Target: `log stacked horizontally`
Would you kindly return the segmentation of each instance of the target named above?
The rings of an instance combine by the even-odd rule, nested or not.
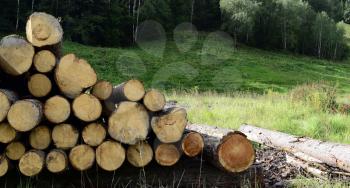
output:
[[[81,171],[88,170],[95,164],[105,171],[114,171],[120,168],[126,162],[135,167],[145,167],[153,160],[162,166],[173,166],[180,160],[182,156],[193,157],[204,155],[221,168],[229,172],[241,172],[246,170],[253,164],[255,157],[253,146],[242,133],[228,131],[221,135],[211,135],[194,128],[196,125],[188,126],[187,114],[185,109],[178,107],[165,107],[166,102],[165,97],[161,92],[155,89],[146,90],[142,82],[136,79],[132,79],[115,86],[106,80],[99,80],[95,71],[87,61],[72,54],[62,56],[59,47],[62,43],[63,31],[57,19],[45,13],[33,13],[28,20],[26,30],[27,39],[13,35],[5,37],[0,43],[0,80],[8,80],[8,84],[1,85],[0,92],[0,152],[0,177],[5,175],[11,165],[16,163],[20,172],[26,176],[34,176],[46,169],[52,173],[60,173],[70,169]]]

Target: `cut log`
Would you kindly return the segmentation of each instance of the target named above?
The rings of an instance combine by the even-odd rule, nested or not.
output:
[[[42,105],[39,100],[31,99],[27,99],[23,100],[20,100],[14,103],[11,107],[8,113],[7,117],[8,121],[12,127],[18,131],[23,132],[29,131],[39,124],[41,121],[43,112],[42,111]]]
[[[172,166],[176,164],[180,159],[182,154],[182,150],[180,144],[178,143],[171,144],[167,143],[162,143],[157,139],[155,139],[153,148],[154,150],[155,159],[158,164],[162,166]]]
[[[49,147],[51,142],[51,133],[50,129],[46,126],[38,126],[31,131],[29,138],[29,142],[32,148],[40,150],[43,150]]]
[[[16,93],[12,91],[3,89],[0,89],[0,122],[2,122],[6,117],[10,108],[10,107],[14,102],[18,100],[18,97]]]
[[[41,172],[44,167],[45,161],[45,153],[39,150],[31,150],[27,152],[21,157],[21,158],[19,162],[19,169],[22,174],[29,177],[37,175]]]
[[[145,93],[145,91],[144,86],[141,81],[137,80],[130,80],[128,81],[123,83],[117,86],[113,87],[112,95],[106,100],[104,101],[106,110],[106,113],[109,114],[115,111],[116,107],[116,103],[117,104],[123,101],[134,101],[132,102],[140,101],[143,97]]]
[[[50,98],[45,102],[44,107],[44,114],[45,116],[50,122],[58,124],[63,122],[67,120],[69,118],[71,111],[71,109],[69,101],[63,97],[58,95]]]
[[[112,93],[113,87],[111,83],[107,81],[101,80],[102,81],[98,81],[93,87],[92,90],[92,94],[100,100],[104,100],[108,99],[111,95]]]
[[[77,129],[75,128],[70,124],[61,124],[55,126],[52,132],[52,139],[56,147],[60,149],[69,149],[73,147],[77,144],[79,136],[79,133]]]
[[[300,151],[325,163],[331,166],[340,168],[349,172],[350,172],[350,146],[348,145],[336,143],[320,141],[305,137],[300,137],[279,132],[256,127],[248,125],[244,125],[239,129],[248,136],[248,139],[268,146],[277,148],[292,152],[296,152]]]
[[[153,112],[161,111],[164,107],[166,103],[165,97],[162,93],[155,89],[153,89],[151,90],[146,92],[146,93],[143,99],[143,103],[147,109]]]
[[[1,124],[0,122],[0,143],[7,144],[11,142],[16,139],[17,134],[15,129],[11,127],[11,125],[10,124],[6,122],[2,122]]]
[[[97,75],[91,66],[86,60],[77,58],[74,54],[69,54],[63,57],[62,57],[59,63],[56,68],[55,73],[55,78],[56,82],[60,89],[67,97],[72,99],[80,95],[83,90],[92,86],[96,83],[97,79]]]
[[[8,145],[7,146],[5,150],[6,152],[6,156],[11,160],[19,160],[24,154],[26,150],[25,146],[20,142],[13,142]]]
[[[46,73],[51,72],[54,68],[56,64],[56,59],[55,55],[51,52],[47,50],[42,50],[35,54],[33,62],[34,62],[34,66],[37,71],[41,73]]]
[[[35,97],[43,97],[47,96],[50,92],[52,88],[52,84],[50,80],[46,75],[42,74],[34,74],[29,78],[28,85],[28,89],[31,94]]]
[[[83,94],[74,99],[72,106],[72,110],[73,110],[75,116],[81,120],[87,122],[95,121],[96,120],[101,116],[102,112],[102,106],[100,102],[95,96],[88,94]]]
[[[115,112],[109,117],[108,124],[108,131],[110,136],[114,139],[123,143],[128,144],[135,144],[139,141],[145,140],[148,134],[149,130],[149,116],[147,111],[143,105],[136,102],[121,102]]]
[[[153,117],[151,123],[152,129],[155,134],[159,140],[163,143],[172,143],[180,141],[183,135],[187,122],[187,115],[186,110],[182,108],[174,107],[175,108],[170,108],[163,111]]]
[[[32,64],[33,57],[35,52],[33,46],[26,41],[26,40],[21,37],[17,35],[11,35],[3,38],[0,42],[0,66],[2,70],[8,74],[15,76],[17,76],[21,75],[29,70]]]
[[[203,151],[204,145],[204,140],[200,133],[194,132],[190,132],[186,134],[183,137],[181,144],[182,149],[185,155],[189,156],[190,157],[194,157],[198,155]]]
[[[134,145],[130,145],[127,150],[127,159],[131,165],[132,165],[135,167],[144,167],[150,163],[152,161],[153,157],[153,151],[151,146],[145,141],[141,141]]]
[[[64,171],[68,168],[68,158],[66,154],[63,150],[57,149],[53,149],[47,154],[46,159],[46,166],[48,170],[49,171],[53,173],[60,173]]]
[[[204,146],[203,153],[204,157],[214,165],[220,168],[229,172],[241,172],[247,169],[254,163],[255,159],[255,152],[252,143],[248,140],[244,134],[238,131],[233,131],[229,129],[219,128],[211,126],[199,125],[192,124],[186,126],[187,130],[196,132],[200,133],[203,137],[205,145]]]
[[[26,25],[26,33],[28,41],[34,45],[34,46],[39,47],[56,44],[62,41],[63,35],[63,31],[61,26],[59,22],[56,18],[51,15],[45,13],[39,12],[34,12],[29,18]]]
[[[0,177],[2,177],[6,175],[9,169],[9,162],[7,158],[3,155],[1,155],[0,158]]]
[[[322,170],[312,166],[297,158],[293,156],[287,154],[286,157],[286,162],[298,168],[304,169],[307,172],[311,174],[316,177],[323,179],[327,179],[328,174],[326,173],[328,172],[322,171]]]
[[[69,155],[69,159],[71,164],[76,170],[83,171],[88,169],[91,168],[94,163],[95,159],[95,153],[94,149],[87,145],[79,145],[71,149]],[[112,160],[113,158],[115,156],[112,156]]]
[[[120,143],[113,141],[106,141],[96,148],[96,161],[99,166],[103,169],[107,171],[114,171],[118,169],[123,163],[125,159],[125,151],[123,147]]]
[[[83,128],[82,135],[84,142],[85,143],[91,146],[95,147],[99,145],[103,142],[106,137],[106,130],[102,124],[98,123],[92,123]]]

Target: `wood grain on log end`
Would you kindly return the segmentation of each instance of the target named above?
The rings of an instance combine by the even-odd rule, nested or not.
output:
[[[79,133],[77,129],[75,128],[70,124],[61,124],[55,126],[52,132],[52,139],[56,147],[62,149],[69,149],[73,147],[77,144],[79,136]]]
[[[15,129],[11,127],[11,125],[10,124],[6,122],[2,122],[1,124],[0,122],[0,143],[6,144],[11,142],[15,139],[17,134]]]
[[[26,150],[25,145],[24,147],[23,143],[19,142],[13,142],[8,145],[7,146],[5,150],[7,152],[5,152],[7,157],[11,160],[19,160],[24,154]]]
[[[3,155],[1,155],[0,158],[0,177],[2,177],[7,174],[7,173],[9,169],[9,162],[7,158]]]
[[[50,80],[46,75],[42,74],[34,74],[29,78],[28,85],[28,89],[31,94],[35,97],[43,97],[47,96],[50,92],[52,88],[52,84]]]
[[[103,142],[106,137],[106,130],[101,123],[92,123],[83,128],[82,137],[85,143],[89,145],[94,147],[99,145]]]
[[[90,122],[96,120],[101,116],[102,112],[102,106],[100,102],[95,96],[88,94],[83,94],[74,99],[72,106],[73,111],[75,116],[81,120],[86,122]]]
[[[177,145],[171,144],[161,143],[155,147],[155,159],[157,162],[159,164],[163,166],[172,166],[178,162],[181,156],[181,151],[175,146]]]
[[[29,142],[32,148],[40,150],[44,150],[44,149],[48,148],[51,142],[51,133],[50,129],[46,126],[38,126],[32,130],[29,136]]]
[[[71,111],[71,109],[69,101],[63,97],[58,95],[50,98],[45,102],[44,107],[44,114],[47,119],[51,122],[56,124],[61,123],[65,121],[69,118]]]
[[[12,91],[3,89],[0,89],[0,122],[2,122],[6,117],[11,106],[18,98],[17,94]]]
[[[99,166],[103,169],[107,171],[113,171],[118,169],[123,163],[125,159],[125,150],[121,144],[117,142],[113,141],[106,141],[101,144],[101,145],[97,147],[96,152],[96,161]]]
[[[107,81],[102,80],[100,81],[99,81],[93,86],[92,90],[92,94],[96,97],[101,100],[105,100],[109,98],[111,96],[113,89],[113,87],[111,83]]]
[[[46,73],[51,72],[54,68],[56,64],[56,59],[55,55],[51,52],[47,50],[44,50],[40,51],[36,54],[35,54],[33,62],[35,68],[38,72],[42,73]]]
[[[42,118],[42,106],[40,102],[40,101],[32,99],[24,99],[26,100],[22,100],[18,101],[12,105],[8,113],[7,118],[11,126],[18,131],[23,132],[29,131],[39,124]]]
[[[155,112],[159,111],[163,109],[166,103],[165,96],[159,91],[155,89],[153,89],[151,90],[146,92],[145,97],[144,95],[143,102],[144,104],[147,109],[153,112]]]
[[[68,167],[68,158],[66,154],[63,150],[55,149],[53,149],[47,154],[45,163],[48,170],[53,173],[59,173],[65,171]]]
[[[145,93],[145,91],[144,86],[142,82],[138,80],[133,80],[135,79],[131,80],[130,80],[124,83],[122,87],[122,92],[127,100],[132,101],[138,101],[142,99]]]
[[[81,171],[87,170],[87,169],[91,168],[94,163],[95,159],[95,153],[94,149],[87,145],[82,144],[84,145],[79,145],[72,148],[69,154],[69,158],[70,162],[74,169]],[[113,158],[115,156],[109,156]]]
[[[26,152],[21,158],[19,162],[19,169],[22,174],[29,177],[37,175],[41,172],[44,167],[45,161],[45,155],[42,151],[38,150],[33,150]]]
[[[194,157],[198,155],[203,151],[204,145],[204,141],[202,136],[201,135],[201,134],[195,132],[191,132],[187,134],[186,134],[182,140],[182,142],[181,146],[183,151],[186,155],[190,157]]]
[[[131,164],[136,167],[143,167],[150,163],[152,161],[153,157],[153,151],[151,146],[145,141],[141,141],[134,145],[130,145],[127,150],[127,159],[129,162]]]

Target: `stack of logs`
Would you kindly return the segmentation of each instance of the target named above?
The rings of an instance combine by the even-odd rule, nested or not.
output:
[[[215,165],[229,172],[241,172],[249,168],[255,160],[255,153],[252,145],[245,135],[239,132],[229,132],[219,135],[210,134],[200,126],[188,125],[186,110],[178,107],[166,107],[166,101],[164,95],[155,89],[145,90],[143,83],[135,79],[130,80],[116,86],[105,80],[99,80],[94,70],[87,61],[72,54],[62,56],[61,49],[63,31],[57,19],[45,13],[33,13],[28,19],[26,27],[26,39],[16,35],[5,36],[0,43],[0,122],[0,150],[1,154],[0,165],[0,177],[5,175],[12,166],[18,166],[19,171],[26,176],[34,176],[38,174],[45,168],[52,173],[60,173],[68,169],[83,171],[92,167],[95,161],[100,168],[106,171],[115,171],[126,161],[136,167],[144,167],[154,159],[160,166],[171,166],[178,162],[182,156],[194,157],[201,154]]]

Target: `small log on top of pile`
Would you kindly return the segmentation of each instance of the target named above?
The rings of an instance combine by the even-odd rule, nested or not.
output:
[[[62,45],[63,31],[58,21],[52,16],[45,13],[33,13],[29,18],[26,29],[27,40],[21,37],[12,35],[4,38],[0,43],[0,80],[9,80],[11,84],[0,85],[0,96],[0,177],[6,174],[13,160],[17,164],[20,172],[26,176],[36,176],[45,168],[52,173],[62,173],[70,168],[79,171],[89,170],[95,163],[105,171],[115,171],[119,169],[126,163],[137,168],[144,168],[153,162],[161,166],[173,166],[180,162],[183,156],[194,158],[201,155],[226,172],[241,172],[248,169],[253,164],[255,156],[254,150],[251,144],[242,133],[227,130],[220,135],[213,135],[194,125],[188,125],[187,113],[185,109],[178,107],[165,108],[166,100],[164,94],[156,89],[147,89],[142,82],[136,79],[132,79],[115,86],[110,82],[98,79],[95,70],[87,61],[73,54],[61,55],[59,47]]]

